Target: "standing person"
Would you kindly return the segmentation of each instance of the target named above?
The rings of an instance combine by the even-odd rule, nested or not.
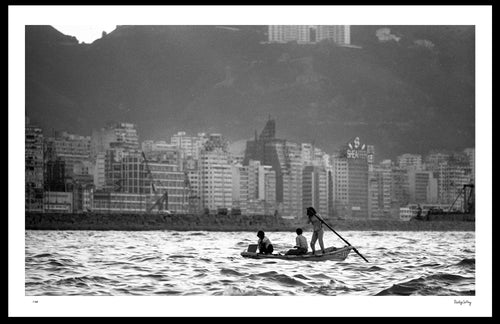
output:
[[[313,256],[315,253],[315,247],[316,241],[319,241],[319,244],[323,254],[325,254],[323,239],[324,230],[323,229],[323,223],[317,218],[321,217],[318,215],[313,207],[308,207],[307,209],[307,213],[309,220],[309,221],[313,226],[313,232],[310,244],[312,251]]]
[[[272,254],[273,250],[274,250],[270,240],[266,237],[264,232],[260,230],[261,231],[258,231],[257,235],[259,238],[258,243],[259,253],[268,254]]]
[[[289,250],[284,254],[289,255],[299,255],[306,254],[308,249],[307,240],[303,235],[302,236],[303,231],[301,228],[297,228],[296,231],[297,235],[296,240],[296,246],[294,246],[294,249]]]

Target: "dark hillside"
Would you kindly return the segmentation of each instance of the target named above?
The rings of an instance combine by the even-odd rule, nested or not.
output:
[[[327,43],[314,45],[280,44],[263,44],[267,30],[262,26],[122,26],[91,44],[79,44],[76,39],[63,35],[49,26],[26,26],[26,113],[46,130],[66,130],[84,135],[112,120],[129,121],[137,124],[141,139],[166,139],[179,130],[190,132],[219,132],[234,142],[252,137],[256,129],[260,131],[270,114],[277,122],[277,136],[300,142],[314,141],[317,146],[331,152],[350,138],[359,134],[364,142],[375,145],[378,156],[389,157],[406,152],[424,153],[432,149],[461,149],[474,145],[475,116],[474,59],[474,28],[466,26],[387,26],[351,26],[351,42],[363,48],[349,48]],[[393,40],[380,40],[383,35]]]

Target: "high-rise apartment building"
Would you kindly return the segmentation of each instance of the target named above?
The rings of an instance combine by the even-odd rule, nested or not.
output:
[[[347,213],[348,197],[348,182],[349,176],[347,159],[340,155],[340,153],[334,153],[331,158],[332,164],[332,190],[333,210],[333,214],[338,217],[346,217]]]
[[[308,165],[315,166],[321,166],[326,167],[330,166],[330,159],[329,155],[319,148],[315,147],[313,144],[307,143],[301,143],[301,149],[302,159],[304,166]]]
[[[112,192],[120,192],[134,194],[150,194],[152,190],[145,163],[143,163],[143,158],[138,153],[125,156],[120,159],[114,159],[114,151],[109,150],[106,159],[105,176],[106,190]]]
[[[216,211],[221,208],[226,208],[228,209],[232,207],[232,190],[233,184],[231,158],[227,148],[227,143],[220,134],[210,134],[206,142],[200,152],[199,170],[200,174],[200,200],[202,208],[207,208],[211,211]]]
[[[472,184],[473,183],[475,182],[475,148],[467,148],[462,152],[467,156],[469,165],[471,169]]]
[[[259,161],[250,160],[248,165],[233,165],[233,198],[234,206],[240,208],[243,214],[252,215],[268,215],[273,214],[277,208],[276,201],[276,178],[275,173],[270,166],[261,165]]]
[[[201,203],[201,191],[202,189],[200,176],[200,172],[197,167],[191,168],[186,168],[184,169],[186,188],[187,186],[187,193],[188,211],[192,213],[196,213],[200,212],[202,208]]]
[[[164,141],[156,141],[148,140],[142,142],[141,146],[142,150],[148,158],[155,160],[166,162],[173,164],[178,165],[179,169],[183,171],[183,160],[180,148],[176,144],[167,143]]]
[[[439,152],[434,152],[427,154],[425,158],[425,169],[431,171],[438,172],[439,170],[439,166],[443,163],[448,163],[449,160],[451,155],[447,153]]]
[[[408,179],[409,187],[410,203],[424,204],[425,203],[436,203],[438,199],[437,192],[438,185],[438,181],[434,176],[433,172],[429,171],[425,171],[412,169],[408,169]]]
[[[117,161],[112,161],[110,167],[108,167],[106,177],[107,188],[112,192],[119,192],[141,196],[140,200],[145,200],[144,211],[152,208],[155,203],[166,194],[166,198],[163,205],[169,210],[175,212],[184,212],[187,208],[187,188],[185,182],[185,175],[176,164],[170,164],[168,161],[155,159],[148,157],[146,161],[143,156],[139,154],[130,154]]]
[[[283,215],[288,215],[298,217],[302,217],[305,212],[305,208],[302,204],[302,185],[303,173],[302,175],[303,165],[301,155],[301,149],[300,144],[290,142],[285,140],[268,143],[268,147],[274,151],[274,163],[270,164],[277,170],[277,201],[281,198],[282,204],[282,211]]]
[[[439,203],[444,204],[451,204],[455,203],[455,207],[463,205],[463,195],[461,195],[464,185],[472,183],[472,170],[468,163],[442,163],[439,165],[438,182],[438,195]]]
[[[65,162],[59,158],[54,160],[49,160],[45,162],[44,173],[44,190],[47,191],[58,192],[62,192],[66,191]]]
[[[369,217],[372,218],[382,219],[391,217],[392,197],[392,166],[390,160],[385,160],[378,165],[373,167],[372,171],[369,171]]]
[[[268,25],[268,36],[269,42],[285,43],[295,41],[299,43],[309,43],[311,40],[311,31],[312,27],[307,25]]]
[[[29,119],[26,117],[25,134],[25,211],[43,211],[44,170],[44,143],[43,132],[41,128],[35,125],[30,124]]]
[[[410,170],[422,170],[422,156],[418,154],[411,154],[407,153],[401,155],[397,157],[397,162],[399,167],[402,168]]]
[[[181,158],[184,159],[191,158],[195,160],[198,160],[200,156],[200,152],[203,147],[203,145],[207,142],[209,138],[206,133],[198,133],[197,136],[190,136],[186,134],[187,133],[182,131],[177,133],[171,137],[171,144],[177,146],[181,151]]]
[[[351,39],[350,26],[348,25],[317,25],[316,28],[316,40],[317,42],[325,40],[329,41],[333,41],[335,43],[344,45],[348,45],[351,43]]]
[[[96,155],[110,150],[114,150],[118,159],[121,159],[122,157],[130,152],[137,152],[139,149],[139,143],[137,131],[135,125],[131,123],[108,123],[105,127],[99,130],[93,130],[91,138],[91,157],[93,161]]]
[[[272,43],[279,43],[296,42],[300,44],[316,43],[322,41],[331,41],[340,45],[349,45],[351,41],[350,25],[268,25],[268,41]]]
[[[51,161],[60,160],[64,162],[65,172],[65,177],[74,180],[83,180],[87,182],[86,178],[82,177],[85,175],[89,176],[89,172],[85,172],[82,168],[82,163],[89,162],[90,160],[90,156],[91,138],[88,136],[84,136],[62,132],[56,132],[54,137],[50,137],[45,139],[45,157],[46,161]],[[90,170],[91,175],[93,170]]]
[[[392,196],[391,200],[393,206],[400,207],[409,205],[410,200],[410,194],[408,174],[408,169],[401,168],[397,167],[392,167]]]
[[[275,138],[275,120],[269,119],[259,137],[255,134],[255,139],[247,142],[243,164],[248,166],[249,160],[255,160],[259,161],[264,165],[270,165],[276,173],[276,197],[279,212],[283,215],[289,216],[300,217],[304,215],[304,211],[302,205],[302,174],[303,162],[301,144],[294,143],[289,141]]]
[[[93,180],[94,188],[97,190],[103,190],[106,184],[105,170],[106,164],[106,153],[104,152],[98,152],[94,158],[93,171]]]
[[[368,145],[366,146],[367,150],[367,159],[369,171],[372,171],[375,163],[375,149],[374,145]]]
[[[325,216],[329,215],[330,211],[330,197],[329,174],[328,170],[325,167],[308,165],[304,167],[303,172],[302,187],[303,193],[302,191],[303,207],[305,208],[310,207],[314,207],[317,212]]]
[[[369,200],[368,190],[369,186],[368,161],[367,148],[366,144],[361,144],[359,136],[355,138],[342,147],[334,157],[333,167],[335,178],[334,178],[336,213],[339,217],[356,218],[368,218],[369,214],[368,202]],[[346,184],[347,187],[341,186]]]

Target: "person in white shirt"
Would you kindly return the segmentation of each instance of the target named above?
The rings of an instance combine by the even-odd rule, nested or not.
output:
[[[301,228],[297,228],[296,231],[297,235],[296,240],[296,246],[294,246],[294,249],[289,250],[284,254],[289,255],[297,255],[306,254],[308,250],[308,248],[307,239],[302,235],[303,231]]]
[[[262,231],[258,231],[257,235],[259,238],[258,243],[259,253],[268,254],[272,254],[273,250],[274,250],[273,245],[272,246],[270,239],[266,237],[264,232]]]

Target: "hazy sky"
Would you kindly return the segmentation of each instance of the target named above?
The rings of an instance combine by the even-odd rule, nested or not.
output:
[[[116,28],[116,25],[96,25],[88,26],[74,25],[76,26],[68,25],[54,25],[52,26],[65,35],[74,36],[80,41],[78,42],[91,43],[97,39],[101,38],[103,30],[108,33],[112,31]]]

